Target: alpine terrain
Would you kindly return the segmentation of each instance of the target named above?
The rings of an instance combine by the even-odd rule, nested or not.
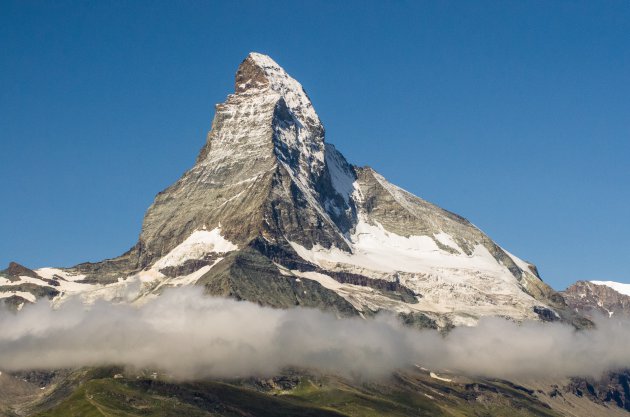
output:
[[[369,314],[382,310],[422,315],[442,326],[474,323],[482,315],[502,315],[516,320],[560,317],[564,307],[555,293],[541,280],[535,267],[504,250],[466,219],[423,200],[394,185],[371,168],[352,166],[334,146],[324,141],[325,131],[303,87],[269,57],[252,52],[237,69],[235,92],[216,108],[216,114],[206,141],[193,167],[177,182],[158,194],[145,216],[139,240],[132,249],[118,258],[66,268],[44,268],[33,271],[14,263],[4,271],[0,289],[5,301],[17,307],[45,296],[61,303],[68,295],[81,294],[87,302],[100,297],[114,300],[129,280],[138,279],[144,284],[134,303],[159,293],[167,286],[204,285],[209,294],[229,296],[279,307],[299,305],[333,309],[342,314]]]
[[[526,320],[563,321],[578,328],[591,326],[584,303],[595,298],[596,309],[610,315],[628,311],[628,298],[607,287],[581,282],[560,295],[542,281],[535,266],[508,252],[466,219],[430,203],[394,185],[370,167],[353,166],[332,144],[325,142],[325,130],[304,88],[268,56],[251,52],[237,69],[234,93],[217,106],[212,127],[194,165],[178,181],[158,194],[146,213],[137,244],[117,258],[74,266],[33,269],[12,262],[0,275],[0,299],[17,314],[28,304],[47,298],[56,306],[77,295],[87,304],[99,299],[141,305],[171,287],[202,286],[206,294],[250,301],[275,308],[312,307],[335,312],[339,316],[370,316],[390,310],[411,326],[434,328],[446,332],[454,326],[475,325],[483,316],[499,316],[518,322]],[[364,415],[612,415],[630,408],[627,373],[614,374],[617,397],[607,397],[586,380],[512,382],[437,375],[421,368],[399,373],[385,386],[355,383],[337,377],[293,371],[273,379],[190,383],[177,385],[143,373],[127,374],[119,368],[0,374],[0,394],[5,392],[7,416],[42,412],[46,415]],[[130,294],[131,284],[139,288]]]

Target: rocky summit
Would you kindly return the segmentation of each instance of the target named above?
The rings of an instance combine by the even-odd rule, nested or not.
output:
[[[99,298],[136,303],[169,287],[203,285],[208,294],[232,297],[284,308],[298,305],[328,309],[343,315],[372,315],[383,310],[404,314],[409,320],[438,327],[475,323],[481,316],[498,315],[515,319],[572,320],[572,313],[558,294],[540,280],[536,267],[507,252],[466,219],[434,205],[394,185],[371,168],[354,166],[332,145],[325,141],[325,130],[304,88],[269,56],[251,52],[240,65],[235,76],[235,92],[217,107],[212,127],[193,167],[171,186],[158,194],[145,216],[139,240],[131,250],[117,258],[65,268],[42,268],[34,271],[13,265],[0,277],[0,294],[16,308],[43,296],[58,302],[78,293],[87,303]],[[130,296],[129,283],[140,281],[141,289]]]

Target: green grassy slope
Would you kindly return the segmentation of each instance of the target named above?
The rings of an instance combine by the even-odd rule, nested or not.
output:
[[[223,382],[213,381],[178,383],[157,379],[131,376],[117,379],[94,373],[86,380],[77,384],[73,392],[51,408],[36,415],[41,417],[144,416],[158,417],[175,416],[418,416],[554,416],[559,416],[529,393],[507,383],[496,381],[449,383],[433,379],[419,372],[398,374],[387,381],[363,383],[332,376],[317,376],[302,374],[296,377],[296,384],[288,387],[254,385],[250,380]]]
[[[177,416],[270,416],[340,416],[341,414],[283,398],[278,398],[251,390],[216,382],[210,382],[190,384],[173,384],[160,381],[146,380],[116,380],[109,378],[89,381],[77,389],[70,397],[54,408],[37,415],[44,417],[99,417],[108,416],[117,417],[140,416],[162,417]]]

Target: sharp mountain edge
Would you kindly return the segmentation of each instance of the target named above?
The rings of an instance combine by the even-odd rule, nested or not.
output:
[[[60,303],[76,294],[89,303],[99,298],[140,304],[169,287],[200,284],[208,294],[232,297],[281,308],[300,305],[332,310],[341,315],[372,315],[384,310],[402,314],[409,322],[423,326],[443,328],[459,325],[474,325],[481,316],[496,315],[514,319],[564,320],[581,327],[586,321],[561,296],[541,280],[535,266],[507,252],[464,218],[434,205],[388,182],[371,168],[352,166],[334,146],[324,141],[325,130],[304,89],[268,56],[251,52],[236,72],[235,93],[218,105],[211,129],[194,165],[177,182],[158,194],[145,216],[139,240],[133,248],[118,258],[66,268],[44,268],[33,270],[14,263],[0,275],[0,297],[15,310],[42,297]],[[141,282],[138,290],[130,291],[131,283]]]

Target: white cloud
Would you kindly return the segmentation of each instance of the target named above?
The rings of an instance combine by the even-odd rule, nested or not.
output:
[[[102,301],[88,307],[73,299],[54,311],[45,303],[27,306],[18,314],[0,312],[0,369],[8,370],[73,367],[114,364],[145,368],[159,368],[179,378],[213,376],[226,377],[273,374],[288,366],[321,368],[351,375],[370,377],[383,376],[398,368],[419,364],[430,369],[448,369],[466,374],[498,377],[525,376],[563,376],[596,375],[607,370],[630,366],[630,326],[628,322],[600,320],[597,329],[578,331],[564,324],[531,322],[519,325],[499,318],[482,319],[476,328],[456,328],[445,337],[432,330],[420,331],[404,327],[392,316],[384,315],[372,320],[339,318],[317,310],[296,308],[288,310],[266,308],[250,303],[203,296],[199,287],[172,289],[140,308],[122,304],[112,304]]]

